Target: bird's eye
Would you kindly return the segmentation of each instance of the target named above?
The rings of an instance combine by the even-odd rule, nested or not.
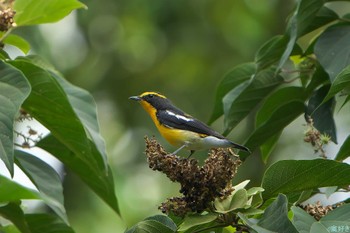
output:
[[[149,94],[148,96],[149,98],[153,98],[155,96],[153,94]]]

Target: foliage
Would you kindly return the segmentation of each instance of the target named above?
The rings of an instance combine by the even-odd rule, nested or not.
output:
[[[343,143],[334,161],[323,148],[330,142],[337,143],[336,124],[333,117],[336,106],[340,109],[347,105],[350,98],[348,90],[350,65],[348,45],[350,29],[348,17],[339,15],[329,7],[328,1],[308,0],[299,0],[288,22],[285,33],[271,38],[257,51],[254,62],[238,65],[225,75],[217,89],[213,114],[209,122],[213,122],[222,116],[224,117],[225,135],[229,134],[241,121],[249,116],[255,118],[255,127],[246,141],[245,145],[252,150],[260,153],[263,161],[268,161],[283,130],[300,116],[304,115],[306,128],[305,134],[301,136],[321,158],[312,160],[286,160],[278,161],[267,168],[261,186],[246,190],[242,187],[237,187],[230,197],[221,201],[216,200],[213,207],[204,212],[186,216],[179,224],[178,232],[208,232],[214,229],[218,232],[286,232],[331,232],[335,229],[350,229],[348,215],[341,216],[350,208],[348,204],[339,205],[334,210],[330,207],[319,207],[324,211],[319,220],[311,217],[312,212],[299,207],[300,203],[321,192],[320,187],[335,187],[332,192],[339,191],[348,192],[350,183],[348,176],[350,166],[343,161],[349,157],[349,136]],[[299,42],[306,38],[309,40],[307,46]],[[249,156],[242,153],[239,157],[244,160]],[[249,195],[251,189],[256,191],[253,195]]]
[[[119,208],[115,193],[113,178],[107,160],[104,141],[100,134],[96,111],[96,105],[91,95],[86,91],[73,85],[65,80],[61,74],[37,55],[28,55],[12,59],[1,49],[0,74],[0,97],[1,101],[0,112],[0,157],[6,166],[9,173],[14,176],[14,163],[25,173],[35,186],[37,190],[27,188],[4,176],[0,175],[1,202],[0,215],[11,221],[13,225],[0,226],[0,232],[16,232],[15,227],[18,231],[27,233],[42,232],[74,232],[69,223],[64,205],[64,198],[61,178],[54,169],[39,158],[32,155],[32,147],[36,146],[48,152],[56,157],[75,173],[119,215]],[[16,46],[26,54],[29,50],[29,43],[19,36],[12,34],[16,29],[26,25],[34,25],[58,21],[75,9],[86,8],[81,2],[74,0],[44,1],[37,0],[29,1],[15,0],[1,3],[1,35],[0,42]],[[54,214],[40,213],[30,214],[25,213],[21,201],[27,199],[35,199],[40,200],[50,207]],[[50,134],[42,138],[37,131],[31,128],[25,133],[16,131],[15,126],[18,121],[31,121],[34,118],[49,130]],[[18,143],[17,136],[23,137],[23,142]]]
[[[126,232],[235,232],[329,232],[333,229],[350,227],[349,204],[340,204],[334,209],[319,207],[325,213],[316,220],[307,209],[299,207],[301,202],[320,192],[321,187],[336,187],[333,191],[349,192],[349,165],[344,162],[350,155],[350,135],[343,143],[333,161],[323,148],[331,141],[337,143],[336,123],[333,118],[335,106],[340,110],[349,103],[350,71],[349,41],[350,33],[349,17],[339,15],[328,6],[331,1],[299,0],[289,19],[285,33],[269,39],[257,52],[253,62],[240,64],[227,73],[217,88],[214,109],[210,120],[211,124],[220,117],[224,117],[225,135],[229,134],[240,122],[248,117],[254,117],[256,125],[244,144],[253,151],[259,152],[263,161],[268,161],[284,129],[299,116],[304,115],[307,129],[303,138],[321,158],[313,160],[290,160],[278,161],[267,168],[260,187],[247,188],[249,180],[236,185],[233,192],[226,198],[213,200],[211,208],[199,213],[192,213],[181,219],[174,216],[157,215],[146,219],[129,228]],[[13,177],[15,163],[35,185],[36,190],[25,187],[0,174],[0,215],[11,223],[0,227],[0,232],[15,232],[29,233],[42,232],[75,232],[69,223],[64,205],[62,182],[55,170],[38,157],[33,156],[31,148],[36,146],[53,155],[72,171],[119,215],[119,210],[112,173],[108,164],[104,140],[101,136],[96,113],[96,105],[90,93],[66,81],[61,73],[37,55],[28,55],[12,58],[1,48],[0,59],[0,157]],[[0,43],[15,46],[27,54],[31,46],[26,40],[15,34],[16,28],[58,21],[75,9],[86,8],[81,2],[74,0],[18,0],[1,3]],[[18,121],[28,121],[36,119],[51,132],[42,139],[35,130],[30,128],[27,133],[17,132],[14,128]],[[42,200],[53,213],[27,213],[21,202],[28,199]],[[307,46],[303,46],[300,40],[309,40]],[[24,139],[19,144],[16,139],[18,135]],[[240,159],[245,160],[247,155],[241,154]],[[315,35],[311,40],[309,34]]]

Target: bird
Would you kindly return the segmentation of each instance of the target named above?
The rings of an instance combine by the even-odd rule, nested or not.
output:
[[[150,116],[161,135],[163,137],[172,145],[179,148],[172,154],[176,154],[184,148],[190,151],[188,158],[197,150],[201,150],[215,148],[235,148],[246,152],[251,153],[247,147],[233,142],[214,130],[204,123],[179,109],[165,96],[157,92],[148,91],[136,96],[131,96],[129,99],[139,102],[144,109]]]

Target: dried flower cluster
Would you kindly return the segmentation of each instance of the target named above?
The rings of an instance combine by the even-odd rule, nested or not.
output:
[[[145,136],[146,146],[146,154],[148,159],[149,167],[153,170],[162,171],[172,182],[179,182],[181,186],[180,192],[184,196],[170,198],[159,207],[162,212],[167,213],[171,212],[178,216],[183,216],[189,212],[201,212],[211,207],[212,202],[216,198],[224,198],[231,194],[232,190],[231,181],[236,173],[241,161],[235,156],[231,150],[219,148],[210,150],[208,158],[205,161],[203,166],[199,166],[197,160],[191,159],[181,158],[173,154],[167,153],[159,143],[154,138],[150,139]]]
[[[14,17],[16,13],[12,8],[14,0],[6,0],[8,1],[3,0],[1,1],[0,2],[0,31],[7,31],[11,28],[16,26],[15,22],[14,21]]]
[[[307,124],[308,128],[305,133],[304,140],[305,142],[309,143],[313,146],[315,154],[316,153],[320,153],[320,156],[324,158],[327,158],[326,153],[323,147],[327,144],[328,144],[331,139],[328,135],[321,134],[314,126],[314,123],[312,118],[311,117],[307,117]]]
[[[323,216],[327,215],[327,213],[343,204],[341,203],[334,205],[332,205],[322,206],[319,200],[318,202],[317,200],[316,204],[308,204],[304,206],[301,206],[304,210],[316,219],[317,221],[320,220]]]

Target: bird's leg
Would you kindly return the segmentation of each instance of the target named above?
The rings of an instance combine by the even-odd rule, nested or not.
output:
[[[186,158],[189,159],[195,152],[195,150],[190,150],[190,153],[188,157]]]
[[[183,145],[171,154],[175,155],[181,150],[186,147],[186,144]]]

